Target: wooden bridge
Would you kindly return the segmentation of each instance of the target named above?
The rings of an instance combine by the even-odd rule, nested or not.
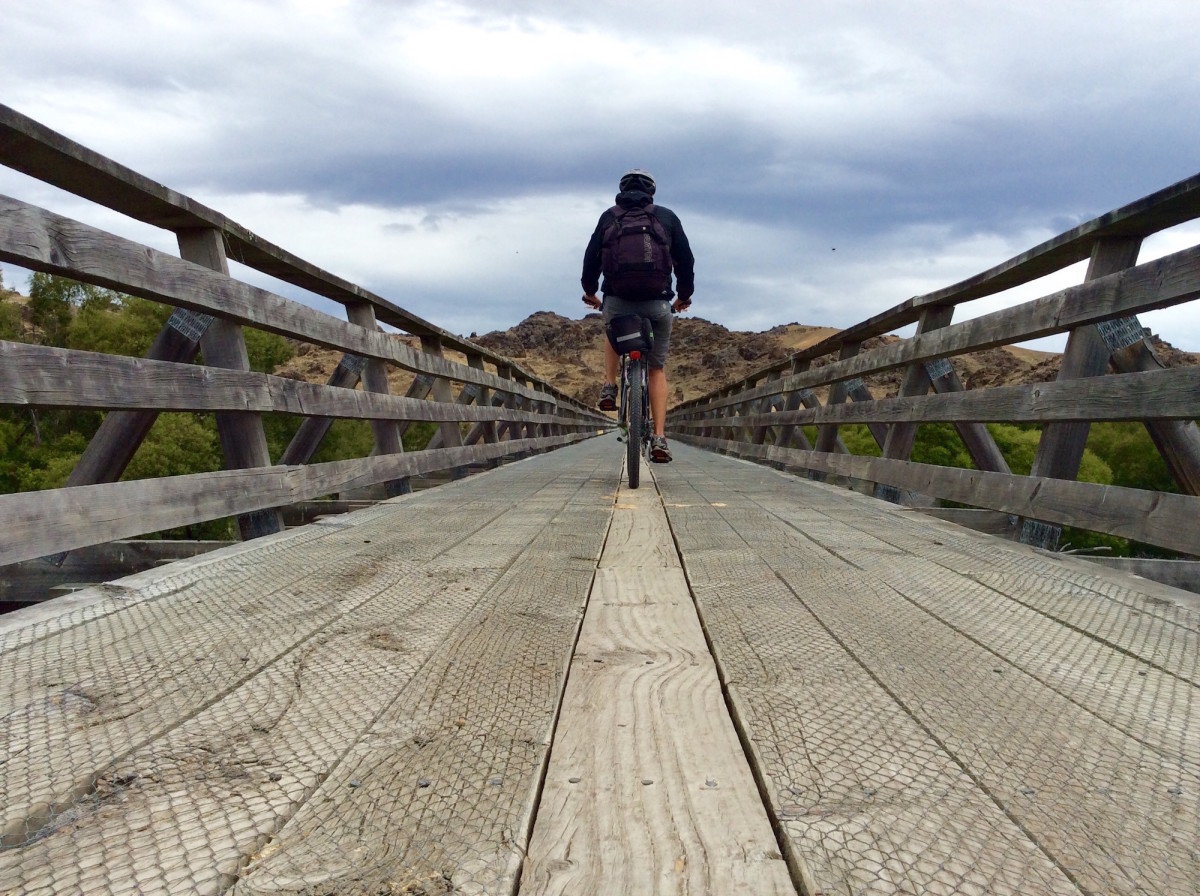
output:
[[[145,359],[0,341],[0,407],[107,409],[106,419],[64,488],[0,496],[0,564],[17,564],[218,517],[237,516],[244,541],[0,616],[0,894],[101,893],[368,894],[411,893],[1193,894],[1200,891],[1200,601],[1192,591],[1200,545],[1200,380],[1195,367],[1163,368],[1134,315],[1200,295],[1200,246],[1138,266],[1142,238],[1200,215],[1200,175],[1088,223],[962,284],[908,301],[748,379],[671,410],[677,457],[634,492],[622,487],[621,451],[606,419],[501,358],[274,246],[212,211],[0,106],[0,160],[11,167],[179,235],[179,258],[0,196],[0,259],[162,302],[177,309]],[[1166,494],[1075,481],[1090,422],[1142,420],[1179,486]],[[139,482],[119,479],[158,412],[215,413],[227,469]],[[1071,334],[1058,381],[1019,388],[964,390],[953,357],[1061,331]],[[242,327],[260,328],[347,353],[326,387],[249,372]],[[1055,550],[1060,525],[1107,533],[1177,552],[1178,560],[1137,561],[1136,574]],[[1084,284],[954,325],[953,308],[1090,257]],[[917,426],[953,422],[976,466],[966,471],[910,461]],[[372,420],[376,445],[369,458],[310,462],[333,418]],[[1011,473],[985,422],[1038,423],[1042,432],[1031,476]],[[228,276],[229,258],[347,306],[345,321]],[[379,492],[370,506],[285,529],[284,508],[365,487]],[[269,412],[306,418],[282,458],[268,456],[261,420]],[[878,440],[878,457],[849,454],[838,429],[864,423]],[[428,445],[406,452],[400,437],[414,421],[438,424]],[[416,374],[407,395],[389,395],[388,365]],[[916,336],[876,347],[868,339],[916,323]],[[449,483],[412,492],[410,480],[439,470]],[[896,395],[872,394],[889,370],[903,372]],[[380,331],[380,322],[419,338],[420,349]]]

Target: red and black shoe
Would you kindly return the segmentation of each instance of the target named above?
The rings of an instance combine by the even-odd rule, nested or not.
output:
[[[617,410],[617,402],[618,390],[616,384],[604,384],[601,389],[598,406],[600,410],[609,411]]]

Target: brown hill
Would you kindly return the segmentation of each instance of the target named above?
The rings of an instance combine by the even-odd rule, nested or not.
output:
[[[681,316],[674,321],[668,370],[673,404],[697,397],[836,333],[837,329],[789,323],[763,332],[734,331],[699,317]],[[603,371],[603,330],[599,314],[590,314],[582,319],[569,319],[550,312],[537,312],[511,329],[485,334],[475,340],[481,345],[518,360],[526,368],[586,403],[596,402]],[[1052,379],[1057,373],[1059,354],[1019,348],[1002,348],[956,359],[956,367],[966,384],[976,387]],[[896,370],[867,379],[877,398],[897,393],[902,371]],[[888,336],[867,340],[865,349],[897,341],[897,337]],[[836,359],[830,357],[819,359],[814,366],[820,367]]]

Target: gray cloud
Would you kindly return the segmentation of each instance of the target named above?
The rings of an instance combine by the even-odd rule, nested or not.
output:
[[[582,246],[626,166],[648,167],[659,177],[661,201],[680,213],[698,251],[697,305],[730,326],[763,326],[788,320],[841,326],[995,264],[1040,239],[1195,173],[1196,119],[1200,91],[1191,72],[1197,15],[1191,2],[942,3],[626,2],[282,2],[211,4],[201,13],[171,4],[96,2],[63,10],[30,4],[8,16],[6,51],[0,62],[7,103],[139,171],[214,205],[261,234],[459,331],[506,326],[542,307],[574,314]],[[344,241],[348,228],[358,233],[359,256]]]

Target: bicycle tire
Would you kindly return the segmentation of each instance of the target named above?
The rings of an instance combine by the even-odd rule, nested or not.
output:
[[[628,374],[628,430],[626,443],[627,451],[627,476],[629,489],[638,489],[640,482],[640,459],[644,430],[643,410],[646,399],[643,389],[642,361],[630,359]]]

